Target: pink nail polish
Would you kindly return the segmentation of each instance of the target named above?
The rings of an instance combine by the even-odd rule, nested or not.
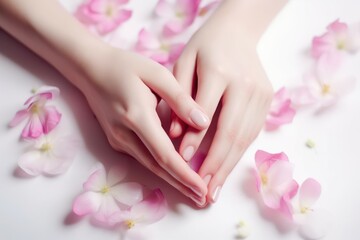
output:
[[[217,186],[211,196],[212,201],[215,203],[218,199],[221,189],[221,186]]]
[[[182,157],[183,155],[184,160],[189,161],[191,160],[194,154],[195,150],[196,149],[192,146],[187,146],[183,152]]]
[[[209,118],[201,111],[198,109],[193,109],[190,114],[190,117],[193,122],[197,125],[201,127],[207,127],[209,122]]]
[[[200,207],[205,205],[206,201],[206,199],[204,198],[201,200],[200,200],[194,196],[190,196],[190,199],[194,202],[199,206],[200,206]]]

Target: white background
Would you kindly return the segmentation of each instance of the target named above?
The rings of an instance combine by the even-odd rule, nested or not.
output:
[[[252,234],[248,239],[260,240],[267,239],[301,239],[295,230],[282,227],[274,222],[272,214],[259,208],[253,179],[249,173],[254,164],[254,154],[257,149],[262,149],[272,152],[284,151],[295,165],[295,177],[300,183],[309,176],[319,180],[323,187],[323,193],[317,207],[328,210],[331,214],[331,223],[326,239],[360,239],[360,211],[358,206],[360,202],[359,184],[360,180],[359,148],[360,120],[360,86],[336,106],[320,115],[314,115],[312,111],[308,110],[298,112],[293,124],[284,127],[277,132],[269,133],[263,132],[253,144],[229,177],[216,204],[204,210],[199,210],[193,207],[192,203],[134,161],[113,151],[109,146],[101,130],[80,93],[47,64],[0,30],[0,81],[1,85],[0,104],[0,239],[15,240],[36,239],[40,240],[57,239],[77,240],[120,239],[119,233],[94,227],[85,219],[77,219],[70,213],[73,198],[81,192],[82,184],[95,164],[100,161],[108,166],[119,161],[128,161],[130,167],[129,180],[134,180],[153,188],[160,186],[169,202],[169,212],[163,220],[146,228],[142,232],[150,239],[164,240],[197,239],[203,240],[235,239],[237,222],[244,220],[251,226]],[[263,38],[259,47],[259,54],[270,79],[276,88],[284,85],[291,86],[301,82],[301,76],[311,63],[306,54],[312,37],[323,33],[328,24],[338,18],[349,23],[360,22],[360,0],[292,0],[285,8],[271,26]],[[77,135],[84,143],[73,165],[67,173],[58,177],[21,178],[16,175],[17,160],[24,148],[24,144],[19,142],[21,128],[8,129],[7,124],[29,95],[31,89],[45,84],[58,86],[61,90],[61,98],[55,103],[63,114],[61,128],[65,132],[71,132]],[[134,19],[121,29],[121,33],[125,33],[128,41],[133,40],[146,19],[141,17],[155,4],[155,0],[148,1],[132,0],[130,5],[135,11]],[[360,54],[352,57],[353,67],[352,72],[360,78]],[[316,142],[316,149],[309,149],[304,146],[305,141],[310,138]],[[63,0],[67,7],[71,10],[79,1]]]

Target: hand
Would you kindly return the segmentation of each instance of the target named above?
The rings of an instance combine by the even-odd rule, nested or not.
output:
[[[195,93],[195,100],[206,112],[212,119],[219,103],[221,106],[215,134],[206,157],[198,173],[208,185],[208,202],[215,202],[221,188],[229,174],[249,146],[258,134],[262,127],[272,99],[273,91],[261,64],[256,51],[256,42],[234,19],[218,10],[192,37],[174,67],[174,73],[175,77],[188,94]],[[190,160],[200,145],[208,129],[199,130],[189,126],[184,135],[179,150],[185,160]],[[184,124],[178,117],[174,116],[169,133],[171,137],[177,137],[184,133]]]
[[[158,103],[156,94],[163,98],[175,113],[188,125],[200,130],[208,127],[210,121],[203,111],[188,94],[184,92],[173,76],[166,68],[150,60],[136,54],[108,47],[106,51],[97,54],[93,66],[87,69],[88,82],[80,86],[105,133],[112,147],[117,150],[131,155],[150,170],[168,182],[184,194],[192,199],[199,205],[204,205],[207,191],[207,187],[200,177],[185,163],[174,147],[171,141],[162,127],[156,109]]]

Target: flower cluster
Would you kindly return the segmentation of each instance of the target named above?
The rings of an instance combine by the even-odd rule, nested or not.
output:
[[[132,49],[133,50],[169,68],[171,68],[180,55],[185,45],[184,41],[174,40],[174,38],[186,33],[197,19],[197,17],[203,17],[213,10],[217,5],[219,1],[212,1],[205,5],[201,6],[201,0],[178,0],[174,1],[162,0],[158,0],[154,10],[154,18],[162,25],[160,31],[151,31],[147,28],[143,28],[139,31],[137,41]],[[128,0],[88,0],[79,6],[75,13],[75,17],[92,31],[99,35],[103,36],[115,31],[119,27],[131,18],[133,12],[122,7],[130,1]],[[117,46],[118,44],[113,42],[119,39],[109,41],[110,44]],[[150,29],[155,29],[159,26],[154,26]],[[195,32],[196,28],[190,30]]]
[[[124,167],[112,167],[106,175],[105,167],[101,166],[91,174],[87,180],[83,185],[83,192],[75,200],[73,204],[73,212],[80,216],[90,215],[99,225],[109,227],[120,226],[126,229],[131,229],[136,226],[144,225],[156,222],[165,216],[166,212],[167,204],[162,192],[158,189],[153,190],[144,197],[144,187],[138,183],[132,182],[121,183],[127,173]]]
[[[256,183],[259,194],[260,193],[265,206],[274,210],[278,211],[290,220],[299,225],[299,229],[306,238],[311,239],[317,239],[322,237],[325,235],[324,228],[321,221],[315,224],[311,219],[318,219],[319,214],[314,207],[316,202],[319,198],[321,193],[321,185],[315,180],[311,178],[306,179],[299,188],[299,184],[293,178],[293,166],[290,162],[286,154],[282,152],[280,153],[272,154],[258,149],[255,156],[256,170]],[[319,229],[321,230],[311,231],[307,229]],[[311,222],[311,226],[307,225]]]
[[[73,136],[63,136],[55,134],[53,130],[58,126],[62,115],[55,106],[48,105],[48,102],[55,99],[60,93],[59,88],[48,86],[43,86],[36,90],[34,94],[26,100],[24,109],[18,111],[10,123],[10,127],[14,127],[20,124],[21,122],[26,121],[25,126],[22,131],[21,138],[32,144],[25,153],[19,158],[18,165],[27,175],[36,176],[42,174],[53,175],[57,175],[65,172],[70,166],[75,156],[77,148],[78,142]]]
[[[360,47],[360,31],[354,27],[350,27],[345,23],[336,20],[327,27],[327,31],[323,35],[313,38],[311,49],[312,56],[315,62],[314,66],[303,76],[303,84],[293,89],[292,100],[294,104],[299,107],[310,105],[314,106],[320,110],[333,105],[343,96],[349,93],[354,88],[356,81],[355,77],[349,75],[348,71],[344,71],[349,56],[356,53]]]

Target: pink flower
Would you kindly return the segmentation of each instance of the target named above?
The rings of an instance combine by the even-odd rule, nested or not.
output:
[[[312,54],[315,58],[319,58],[323,54],[331,52],[356,52],[359,48],[359,41],[360,43],[359,33],[357,33],[352,29],[349,28],[347,24],[336,20],[327,27],[327,32],[322,35],[318,37],[314,37],[312,43]]]
[[[136,51],[141,54],[148,57],[161,64],[166,65],[170,65],[174,64],[180,55],[185,45],[186,44],[180,43],[170,43],[165,40],[160,39],[156,38],[153,34],[145,29],[141,29],[138,35],[138,39],[135,48]]]
[[[156,7],[155,12],[158,16],[166,18],[170,20],[164,25],[163,32],[164,36],[172,36],[181,33],[193,23],[198,13],[199,9],[200,0],[178,0],[174,3],[170,3],[166,0],[159,0]]]
[[[356,77],[343,76],[341,70],[342,66],[340,61],[336,55],[330,53],[328,54],[324,54],[319,58],[315,67],[312,72],[309,73],[304,76],[304,85],[294,89],[292,95],[292,102],[296,105],[300,106],[317,104],[319,108],[322,108],[330,106],[336,103],[340,98],[348,93],[354,89],[356,81]]]
[[[289,192],[293,192],[294,185],[292,174],[293,176],[293,166],[289,163],[288,158],[284,153],[280,153],[272,154],[258,149],[255,156],[255,160],[257,169],[256,176],[257,189],[261,194],[263,200],[266,206],[273,209],[279,209],[281,206],[281,201],[284,196]]]
[[[104,35],[115,30],[119,26],[128,20],[129,20],[132,15],[132,11],[121,8],[125,4],[130,0],[89,0],[79,6],[75,14],[75,15],[83,24],[91,26],[95,26],[96,30],[100,35]]]
[[[269,112],[266,119],[265,128],[268,131],[276,130],[279,127],[284,124],[286,124],[291,123],[294,117],[296,112],[291,106],[291,100],[289,95],[286,89],[284,87],[279,90],[278,90],[274,96]]]
[[[71,165],[76,154],[78,146],[78,140],[71,136],[55,136],[53,132],[51,134],[43,136],[35,140],[35,144],[25,153],[21,156],[18,162],[19,167],[25,172],[30,175],[35,176],[42,174],[53,175],[57,175],[66,172]]]
[[[119,223],[123,225],[128,229],[131,229],[136,226],[141,225],[145,225],[153,223],[160,220],[165,216],[167,209],[167,204],[163,194],[160,189],[155,189],[144,199],[140,202],[134,205],[128,210],[120,212],[115,213],[112,217],[112,221],[115,223]]]
[[[143,196],[142,187],[140,184],[134,182],[122,183],[118,183],[126,177],[126,171],[122,168],[111,168],[107,176],[104,167],[101,167],[91,174],[83,186],[84,192],[76,198],[73,204],[73,212],[80,216],[91,214],[94,218],[96,220],[101,223],[111,225],[110,218],[114,214],[122,211],[122,207],[129,207],[141,201]]]
[[[21,134],[22,138],[38,138],[43,134],[47,134],[57,126],[61,118],[61,115],[54,106],[46,106],[46,103],[50,100],[52,100],[59,95],[59,89],[55,87],[42,86],[44,87],[39,88],[35,95],[29,98],[25,103],[26,108],[17,112],[15,116],[11,121],[9,125],[12,127],[17,126],[21,122],[27,118],[29,118]]]

